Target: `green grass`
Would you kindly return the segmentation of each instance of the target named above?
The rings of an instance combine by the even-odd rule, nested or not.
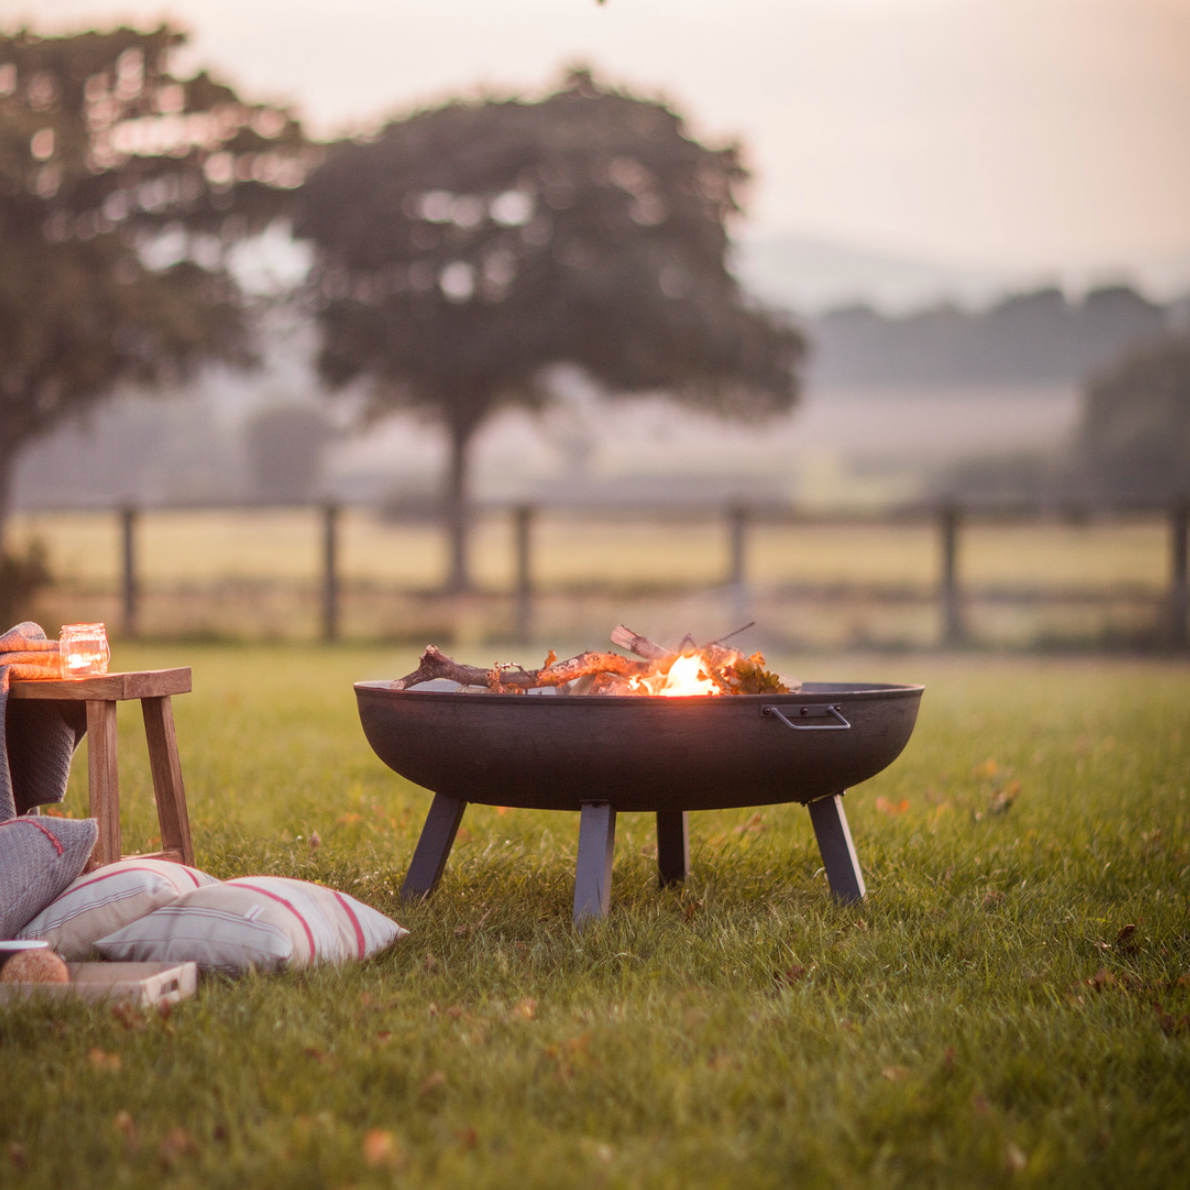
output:
[[[620,817],[610,917],[579,934],[570,925],[577,823],[572,815],[470,807],[440,890],[423,906],[403,907],[396,896],[429,800],[374,759],[358,728],[350,682],[412,669],[413,653],[391,650],[117,646],[118,667],[192,665],[195,691],[174,700],[199,865],[218,877],[269,872],[329,882],[397,917],[412,933],[389,953],[361,967],[208,982],[167,1016],[76,1004],[0,1008],[0,1185],[7,1187],[633,1187],[1182,1187],[1190,1177],[1190,669],[1174,662],[813,655],[769,660],[808,679],[924,681],[919,727],[901,759],[846,799],[870,897],[850,910],[832,904],[805,809],[792,805],[693,816],[691,877],[682,890],[657,890],[651,824],[643,814]],[[149,846],[154,827],[136,711],[121,708],[121,758],[128,847]],[[81,755],[68,799],[71,813],[86,812]]]

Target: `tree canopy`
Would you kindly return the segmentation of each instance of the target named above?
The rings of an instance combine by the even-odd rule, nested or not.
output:
[[[171,65],[185,34],[165,26],[151,32],[124,29],[45,38],[24,30],[0,35],[0,392],[0,531],[15,455],[27,442],[103,398],[122,382],[156,382],[187,373],[209,359],[245,363],[251,358],[246,304],[227,263],[229,247],[283,213],[314,159],[297,122],[282,108],[242,101],[232,88],[204,73],[181,79]]]
[[[790,323],[747,302],[729,268],[728,222],[739,210],[739,191],[747,176],[737,147],[705,148],[689,135],[681,117],[664,105],[603,86],[576,70],[557,93],[537,102],[504,98],[452,103],[391,123],[372,139],[334,145],[302,191],[294,230],[316,246],[310,293],[323,334],[319,370],[332,387],[367,380],[373,417],[404,406],[427,409],[443,420],[453,448],[446,492],[454,517],[451,585],[465,587],[464,518],[466,451],[478,426],[505,402],[537,407],[549,398],[539,380],[546,365],[577,364],[613,395],[657,391],[729,415],[756,417],[792,408],[804,341]]]

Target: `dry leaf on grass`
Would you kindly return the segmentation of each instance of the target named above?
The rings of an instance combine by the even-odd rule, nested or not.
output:
[[[160,1142],[158,1148],[158,1156],[161,1164],[167,1168],[174,1166],[182,1157],[190,1155],[197,1151],[198,1146],[193,1136],[183,1126],[174,1126],[165,1135]]]
[[[365,1162],[371,1169],[399,1170],[405,1164],[405,1155],[401,1145],[393,1132],[380,1128],[372,1128],[365,1133],[362,1143],[362,1151]]]
[[[98,1047],[94,1047],[88,1051],[88,1061],[94,1068],[114,1072],[119,1071],[121,1066],[121,1059],[119,1053],[110,1053]]]

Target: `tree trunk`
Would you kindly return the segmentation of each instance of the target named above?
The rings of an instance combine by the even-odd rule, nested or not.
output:
[[[470,515],[467,494],[467,479],[468,451],[474,428],[452,421],[449,426],[449,456],[445,495],[445,524],[449,549],[448,592],[456,594],[467,592],[471,587],[467,545]]]

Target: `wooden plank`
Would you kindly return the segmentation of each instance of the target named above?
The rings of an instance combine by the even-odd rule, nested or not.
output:
[[[101,866],[117,861],[121,854],[117,749],[117,704],[113,701],[88,701],[86,706],[87,726],[89,814],[97,820],[99,833],[90,861],[91,866]]]
[[[18,679],[11,682],[9,696],[13,698],[75,701],[110,700],[120,701],[153,697],[163,697],[190,692],[192,688],[190,667],[182,667],[153,671],[133,671],[75,678],[35,679]]]
[[[162,850],[166,852],[178,851],[186,865],[194,865],[194,855],[170,697],[141,699],[155,800],[160,828]]]
[[[108,999],[127,1000],[140,1006],[177,1002],[194,994],[197,986],[197,965],[193,962],[174,963],[160,962],[87,962],[67,964],[71,982],[64,984],[36,983],[0,983],[0,1003],[35,997],[54,999],[80,998],[90,1001]]]

